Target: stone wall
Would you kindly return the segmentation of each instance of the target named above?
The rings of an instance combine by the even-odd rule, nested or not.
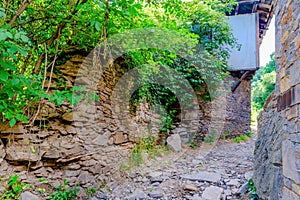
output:
[[[246,78],[246,80],[245,78],[234,92],[230,92],[227,96],[226,116],[226,120],[224,128],[225,132],[230,133],[230,137],[234,137],[250,133],[251,113],[251,86],[250,77]],[[228,90],[239,78],[235,76],[230,76],[227,86]]]
[[[281,144],[283,139],[283,135],[286,128],[286,120],[281,114],[277,112],[277,98],[274,92],[268,97],[263,110],[258,117],[258,138],[256,143],[254,155],[255,155],[254,165],[255,171],[253,179],[258,190],[258,194],[260,198],[265,199],[278,199],[278,200],[282,198],[282,185],[283,181],[282,172],[282,149]]]
[[[0,129],[0,177],[7,177],[15,173],[19,174],[21,180],[34,184],[38,183],[37,177],[46,177],[52,186],[56,186],[63,183],[64,178],[72,185],[80,185],[85,188],[91,187],[98,188],[102,185],[113,179],[115,180],[120,178],[121,174],[119,169],[122,164],[126,164],[131,153],[132,146],[143,136],[146,136],[148,130],[149,118],[159,121],[159,116],[151,113],[146,105],[139,106],[136,116],[128,116],[131,121],[130,132],[122,130],[117,121],[112,115],[111,100],[112,91],[120,78],[124,74],[124,70],[117,66],[113,66],[103,72],[104,76],[99,82],[96,82],[96,92],[99,100],[92,104],[81,104],[77,107],[70,106],[66,101],[62,106],[58,107],[54,103],[44,102],[40,113],[36,118],[35,123],[31,125],[18,124],[11,128],[6,124],[1,124]],[[77,82],[90,87],[88,77],[80,75],[83,66],[84,56],[77,55],[72,57],[66,63],[56,67],[54,71],[50,92],[54,92],[55,88],[62,89],[71,87],[75,82],[77,76]],[[157,131],[158,127],[152,125],[152,130]],[[0,184],[0,192],[5,189]],[[92,71],[89,73],[97,73]]]
[[[290,199],[292,200],[300,198],[300,58],[300,32],[299,28],[300,14],[300,5],[298,0],[276,0],[275,5],[276,33],[276,65],[277,75],[275,99],[269,102],[260,117],[259,126],[259,138],[257,144],[257,150],[262,153],[271,147],[274,151],[264,155],[275,155],[270,157],[257,154],[257,159],[255,169],[255,179],[258,191],[265,199]],[[259,177],[262,174],[266,174],[272,179],[269,181],[264,180]],[[277,152],[281,150],[282,162],[280,162],[280,157]],[[281,138],[270,142],[269,138],[276,138]],[[282,171],[277,171],[275,167],[282,168]],[[262,186],[269,183],[270,188]],[[279,161],[273,162],[274,158]],[[273,102],[277,101],[275,107]],[[268,108],[273,107],[273,109]]]
[[[91,187],[98,188],[102,184],[121,178],[120,166],[127,163],[129,156],[134,145],[141,137],[146,136],[150,130],[152,135],[158,132],[160,124],[160,115],[152,111],[146,101],[139,106],[135,115],[128,113],[124,115],[126,119],[114,115],[113,111],[122,109],[117,105],[113,105],[112,98],[116,86],[121,77],[126,73],[126,67],[122,66],[122,60],[117,60],[118,64],[111,66],[99,73],[99,68],[93,68],[93,59],[81,55],[74,55],[65,63],[55,67],[50,86],[50,93],[54,93],[55,89],[63,90],[74,85],[84,85],[88,89],[95,92],[99,99],[91,104],[86,101],[75,107],[65,101],[62,106],[57,106],[53,103],[46,101],[42,102],[41,111],[36,117],[34,124],[29,125],[19,124],[11,128],[6,124],[0,124],[0,176],[7,177],[15,173],[19,174],[20,178],[33,184],[38,183],[37,177],[46,177],[52,186],[61,185],[64,178],[72,185],[80,185],[85,188]],[[232,137],[249,132],[250,114],[250,80],[244,80],[233,94],[223,90],[223,95],[214,102],[215,106],[211,103],[199,102],[200,107],[199,118],[200,123],[192,122],[196,126],[185,128],[183,124],[173,132],[179,133],[184,143],[189,141],[187,130],[194,132],[201,132],[207,136],[210,127],[217,130],[219,125],[223,130],[227,130]],[[229,76],[225,89],[229,89],[238,78]],[[212,107],[217,114],[217,119],[213,122],[211,121]],[[125,99],[117,99],[118,104],[122,104]],[[0,191],[4,189],[0,184]],[[48,87],[48,81],[44,84]],[[119,124],[123,123],[125,127]]]
[[[242,135],[250,133],[251,113],[251,87],[250,78],[241,81],[241,83],[234,92],[230,91],[231,87],[240,79],[235,75],[229,75],[224,82],[223,90],[221,96],[215,99],[212,103],[199,102],[200,108],[200,113],[199,128],[200,132],[207,133],[210,127],[212,129],[218,129],[218,122],[223,127],[219,127],[221,131],[221,137],[233,138]],[[215,112],[219,113],[215,116],[211,115]],[[215,117],[215,125],[211,120]]]

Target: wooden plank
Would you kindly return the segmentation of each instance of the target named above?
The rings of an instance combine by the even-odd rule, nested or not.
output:
[[[259,13],[266,14],[266,15],[270,13],[268,12],[263,10],[259,10],[258,8],[257,12]]]
[[[257,1],[255,0],[242,0],[238,2],[239,4],[248,3],[253,3]]]
[[[260,8],[264,8],[270,10],[272,6],[272,5],[260,3],[259,6]]]
[[[252,12],[253,13],[257,11],[258,5],[256,2],[253,7]]]

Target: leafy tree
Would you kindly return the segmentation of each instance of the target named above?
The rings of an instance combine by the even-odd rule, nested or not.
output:
[[[64,55],[78,50],[89,51],[114,34],[121,33],[129,29],[157,27],[176,31],[190,38],[191,44],[201,43],[202,50],[210,56],[209,61],[204,62],[205,59],[193,58],[203,65],[207,65],[207,69],[220,69],[215,74],[208,70],[198,71],[185,60],[169,52],[153,49],[149,49],[127,53],[127,66],[135,67],[145,63],[154,65],[161,64],[169,66],[181,72],[190,82],[196,88],[203,84],[203,77],[211,77],[212,80],[221,78],[225,75],[226,63],[228,52],[227,46],[236,46],[235,40],[226,21],[225,13],[231,10],[236,0],[196,0],[189,2],[184,2],[180,0],[128,0],[62,0],[58,1],[44,0],[17,0],[13,1],[5,0],[0,3],[0,45],[1,49],[0,58],[0,86],[1,90],[0,105],[1,121],[10,121],[10,125],[14,125],[18,121],[26,121],[33,118],[24,114],[24,110],[31,107],[36,108],[40,100],[45,98],[60,103],[71,97],[67,91],[56,92],[54,96],[47,94],[48,90],[44,85],[46,72],[51,70]],[[162,92],[166,95],[171,95],[167,89],[160,89],[153,85],[147,89],[155,100]],[[164,102],[167,106],[175,102],[174,98],[169,98],[171,102]]]
[[[252,88],[252,105],[255,110],[258,111],[262,109],[265,101],[267,98],[275,88],[276,72],[276,70],[275,57],[273,52],[270,56],[272,60],[268,63],[267,63],[265,67],[261,67],[256,73],[257,74],[253,77]]]

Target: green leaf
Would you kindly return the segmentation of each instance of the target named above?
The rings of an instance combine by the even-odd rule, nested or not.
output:
[[[6,82],[8,80],[9,74],[8,72],[1,70],[0,73],[0,79],[2,82]]]
[[[7,38],[8,36],[11,40],[13,37],[13,36],[10,32],[6,32]]]
[[[27,36],[23,35],[20,36],[20,37],[23,42],[28,43],[29,42],[29,38]]]
[[[14,71],[17,69],[14,67],[12,62],[8,60],[2,60],[0,57],[0,67],[1,65],[4,69],[8,69]],[[1,71],[0,73],[1,75]]]
[[[6,14],[4,12],[0,11],[0,18],[5,18],[6,16]]]
[[[102,30],[101,29],[101,25],[97,20],[95,23],[95,29],[98,31]]]
[[[26,56],[29,54],[25,51],[20,47],[19,46],[18,51],[21,55]]]
[[[8,36],[7,35],[5,32],[0,32],[0,41],[5,40],[6,40]]]
[[[20,80],[18,79],[12,79],[11,82],[13,86],[15,86],[19,84],[20,82]]]
[[[16,123],[16,119],[14,118],[9,121],[9,124],[12,128]]]
[[[24,117],[23,115],[19,114],[17,114],[16,117],[16,119],[20,120],[18,121],[23,121]]]

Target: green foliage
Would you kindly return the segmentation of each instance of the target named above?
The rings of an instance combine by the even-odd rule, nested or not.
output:
[[[231,133],[230,132],[229,130],[224,130],[224,132],[222,136],[223,141],[224,140],[230,138]]]
[[[170,67],[181,73],[197,91],[204,90],[203,86],[206,79],[217,84],[220,79],[225,76],[226,62],[229,46],[236,46],[236,42],[226,21],[225,11],[229,13],[236,1],[232,0],[225,1],[219,0],[197,0],[189,2],[184,2],[180,0],[151,1],[145,0],[128,0],[110,1],[80,0],[76,1],[64,0],[59,1],[41,0],[32,1],[27,4],[20,0],[14,1],[3,1],[0,5],[0,94],[0,105],[1,121],[8,121],[12,127],[18,121],[27,122],[31,117],[24,114],[29,109],[34,109],[41,99],[47,99],[59,105],[68,99],[71,104],[79,103],[80,96],[71,96],[72,91],[66,90],[56,91],[50,95],[41,87],[45,68],[47,72],[49,63],[57,63],[56,58],[74,51],[87,51],[92,49],[108,37],[131,29],[156,27],[167,30],[173,30],[185,36],[186,50],[193,55],[192,49],[199,43],[203,52],[202,56],[196,55],[188,60],[194,60],[195,67],[185,59],[165,50],[155,49],[149,49],[126,52],[126,65],[133,68],[145,63],[153,67],[161,65]],[[163,131],[170,128],[175,115],[171,108],[178,101],[170,89],[151,84],[145,88],[140,90],[134,98],[138,100],[145,97],[151,97],[151,101],[164,106],[167,111],[166,123]],[[21,13],[17,12],[21,7],[25,8]],[[206,100],[210,98],[206,93],[205,96]],[[201,71],[196,67],[202,66]],[[176,77],[172,80],[175,84]]]
[[[190,147],[194,149],[197,148],[198,145],[193,141],[192,140],[189,144]]]
[[[256,121],[256,117],[258,112],[263,108],[264,103],[267,98],[275,88],[276,74],[276,70],[275,57],[273,52],[270,56],[272,60],[268,63],[267,63],[265,67],[262,67],[258,70],[253,78],[252,83],[252,91],[251,93],[253,119],[251,120]]]
[[[43,177],[39,177],[38,180],[40,184],[48,184],[48,180],[47,179]]]
[[[5,10],[0,6],[0,59],[0,121],[9,121],[9,126],[14,126],[18,121],[27,122],[29,117],[25,115],[25,110],[35,104],[41,99],[46,98],[60,106],[67,98],[72,106],[77,103],[82,99],[86,97],[78,95],[73,96],[73,92],[79,93],[83,91],[83,90],[75,86],[70,92],[69,90],[63,91],[56,91],[50,95],[46,93],[42,87],[42,75],[22,74],[16,65],[20,64],[20,60],[27,58],[32,42],[27,36],[26,31],[17,29],[13,27],[6,22],[6,17]]]
[[[249,193],[249,199],[252,200],[259,200],[259,197],[256,191],[257,190],[254,184],[254,182],[252,178],[248,180],[247,189],[248,187]]]
[[[239,143],[243,141],[245,142],[249,140],[249,139],[248,135],[243,135],[233,138],[233,142]]]
[[[205,143],[210,143],[214,142],[216,138],[215,139],[216,135],[216,131],[214,130],[213,130],[209,133],[210,134],[206,136],[204,140]]]
[[[71,200],[76,198],[79,191],[79,188],[77,187],[68,187],[68,183],[64,178],[64,184],[56,187],[53,189],[57,192],[51,194],[49,198],[47,199],[52,200]]]
[[[27,118],[24,116],[22,108],[25,106],[27,101],[35,101],[40,97],[35,95],[39,92],[37,92],[38,85],[36,82],[32,82],[32,79],[39,79],[39,77],[34,76],[26,77],[22,74],[17,74],[18,71],[15,64],[19,58],[27,56],[27,52],[29,43],[29,39],[26,35],[26,32],[18,30],[12,29],[10,25],[5,22],[6,15],[4,12],[5,10],[0,6],[0,73],[0,119],[3,121],[8,120],[10,125],[13,126],[18,120],[23,121],[27,121]]]
[[[15,200],[20,199],[20,195],[23,190],[30,187],[29,186],[28,184],[22,184],[18,179],[18,175],[11,175],[7,184],[7,188],[5,193],[1,198],[1,199],[6,200],[17,199]]]
[[[88,188],[85,188],[85,191],[88,196],[91,196],[96,193],[96,189],[92,187]]]
[[[251,130],[250,132],[246,134],[249,138],[253,137],[254,134]]]
[[[249,140],[249,137],[250,139],[253,135],[253,132],[250,132],[244,135],[239,136],[232,139],[233,142],[239,143],[243,141],[245,142]]]
[[[132,151],[130,160],[130,164],[129,168],[133,166],[140,166],[143,162],[144,157],[145,155],[149,156],[153,158],[158,155],[162,152],[162,148],[158,145],[156,143],[156,138],[153,136],[147,136],[149,137],[145,137],[141,138],[138,144],[136,144]],[[124,165],[123,168],[126,168]]]

